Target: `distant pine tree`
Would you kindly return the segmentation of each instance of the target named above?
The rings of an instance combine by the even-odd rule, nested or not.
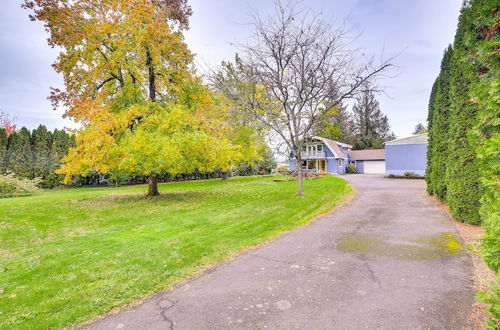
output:
[[[32,135],[33,164],[34,170],[34,176],[44,179],[49,175],[50,171],[50,161],[51,143],[50,139],[51,135],[50,133],[44,125],[39,125],[37,129],[33,130]]]
[[[62,158],[68,154],[69,149],[75,146],[76,144],[74,136],[71,135],[62,130],[55,129],[53,133],[50,134],[50,150],[48,164],[49,169],[47,178],[44,181],[44,186],[49,188],[61,185],[63,180],[63,176],[55,173],[56,170],[61,166],[62,162]]]
[[[8,140],[7,133],[6,129],[2,128],[0,128],[0,174],[4,173],[6,169],[7,152]]]
[[[356,98],[356,102],[353,107],[353,120],[356,137],[354,147],[358,149],[383,148],[384,142],[394,139],[395,136],[391,129],[387,116],[381,112],[378,101],[375,98],[375,93],[371,90],[369,85],[366,84],[363,90]]]
[[[31,147],[31,133],[27,128],[23,127],[22,129],[9,135],[8,142],[8,149],[7,156],[8,162],[7,169],[20,176],[32,179],[34,178],[33,167],[33,155]]]

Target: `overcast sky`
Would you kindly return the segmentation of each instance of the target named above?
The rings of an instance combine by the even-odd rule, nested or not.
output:
[[[386,57],[401,53],[394,62],[399,68],[399,75],[382,83],[388,87],[385,94],[378,97],[383,112],[387,114],[394,131],[399,138],[409,135],[418,122],[426,123],[427,105],[431,87],[438,72],[443,50],[453,39],[460,7],[462,0],[304,0],[304,5],[324,14],[333,21],[341,21],[346,18],[353,36],[360,35],[355,42],[355,46],[363,49],[364,54],[379,56],[383,50]],[[49,93],[49,87],[62,87],[62,79],[50,68],[57,55],[57,51],[46,44],[47,36],[41,24],[32,22],[28,18],[28,12],[20,8],[21,0],[0,0],[0,109],[16,117],[18,125],[33,128],[43,123],[50,129],[75,126],[69,121],[61,118],[62,110],[54,111],[46,98]],[[273,12],[272,0],[190,0],[194,13],[191,19],[191,28],[186,34],[187,44],[196,55],[196,64],[203,70],[224,60],[232,59],[237,49],[233,45],[248,38],[252,31],[250,14],[252,10],[264,15]]]

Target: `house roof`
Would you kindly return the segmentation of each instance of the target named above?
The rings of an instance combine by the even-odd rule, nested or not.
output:
[[[349,151],[350,159],[353,160],[385,160],[385,150],[383,149],[369,149],[365,150],[355,150]]]
[[[409,144],[427,144],[428,142],[428,134],[426,133],[422,133],[424,134],[419,134],[404,138],[394,140],[386,142],[385,144],[388,145]]]
[[[348,155],[344,152],[340,146],[342,146],[348,148],[352,148],[352,146],[339,142],[325,138],[314,136],[313,139],[316,139],[321,141],[326,144],[329,149],[331,150],[335,157],[342,158],[348,159]]]

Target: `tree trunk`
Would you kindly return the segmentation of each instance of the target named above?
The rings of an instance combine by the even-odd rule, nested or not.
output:
[[[158,176],[156,175],[149,175],[148,180],[148,191],[147,196],[156,196],[160,195],[158,188]]]
[[[149,99],[153,102],[157,101],[156,100],[155,77],[155,71],[153,65],[150,51],[147,48],[146,57],[146,66],[148,67],[149,81]],[[148,180],[149,185],[148,190],[147,196],[157,196],[160,194],[158,188],[158,175],[149,175]]]
[[[223,180],[227,180],[229,177],[229,171],[221,171],[221,179]]]
[[[156,96],[155,75],[155,71],[154,69],[150,51],[148,50],[147,49],[146,58],[146,66],[148,67],[149,85],[149,99],[154,102],[156,101]]]
[[[297,166],[297,173],[298,185],[298,189],[297,194],[301,196],[304,195],[303,190],[303,175],[302,164],[302,160],[300,156],[298,156],[297,158],[296,156]]]

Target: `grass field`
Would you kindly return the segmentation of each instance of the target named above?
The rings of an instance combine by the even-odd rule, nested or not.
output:
[[[305,197],[295,196],[296,182],[275,182],[269,177],[232,178],[228,181],[212,180],[160,184],[161,197],[148,199],[144,197],[146,186],[132,186],[116,188],[88,188],[48,191],[36,196],[0,200],[0,290],[5,290],[0,296],[0,328],[42,329],[67,327],[88,321],[112,309],[170,286],[195,273],[207,265],[220,261],[247,247],[261,243],[309,221],[316,215],[326,212],[346,199],[353,191],[346,182],[336,177],[324,176],[319,179],[305,181]]]

